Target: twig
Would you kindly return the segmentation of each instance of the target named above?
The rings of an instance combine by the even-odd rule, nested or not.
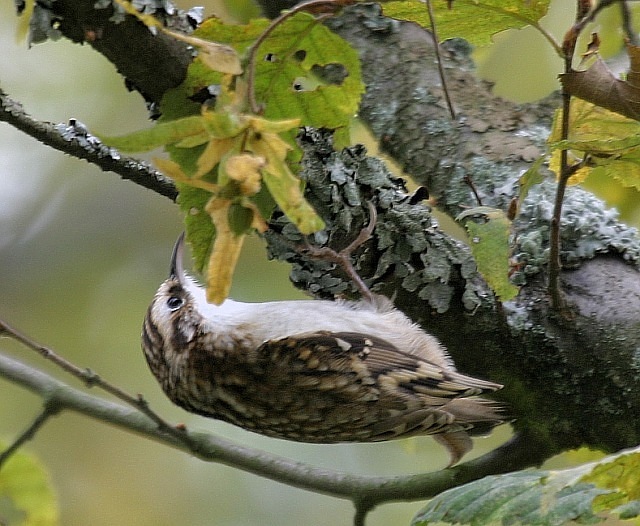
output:
[[[482,206],[482,200],[478,192],[474,182],[469,174],[465,174],[463,178],[463,180],[470,188],[477,202],[477,206]]]
[[[549,450],[534,437],[516,436],[507,443],[477,459],[438,472],[390,477],[364,476],[323,469],[258,450],[242,446],[205,432],[190,432],[190,443],[158,430],[157,425],[137,411],[75,389],[43,372],[0,354],[0,376],[26,388],[46,399],[61,410],[71,410],[194,455],[205,461],[216,462],[243,470],[281,483],[351,501],[358,504],[358,515],[363,516],[376,506],[388,502],[423,500],[430,498],[446,490],[492,474],[503,473],[538,464],[555,452]]]
[[[633,28],[633,23],[632,18],[629,7],[627,1],[620,1],[620,6],[622,21],[622,26],[627,40],[631,45],[636,46],[640,45],[640,40],[637,35]]]
[[[550,226],[550,252],[548,289],[551,301],[551,306],[554,310],[558,311],[562,310],[565,304],[561,289],[559,280],[561,268],[560,251],[561,245],[560,224],[561,226],[562,207],[567,184],[571,173],[568,164],[568,150],[562,149],[560,159],[560,171],[556,191],[553,213]],[[562,93],[563,108],[562,110],[561,137],[563,141],[567,139],[569,130],[570,108],[571,95],[563,88]],[[570,69],[571,57],[565,58],[565,73]]]
[[[374,231],[377,219],[377,212],[375,206],[369,201],[367,201],[369,212],[369,221],[366,227],[363,227],[356,238],[346,247],[339,251],[335,251],[329,247],[316,247],[309,244],[305,237],[305,244],[300,250],[315,258],[331,262],[340,266],[345,273],[357,287],[361,295],[369,301],[374,303],[374,295],[361,277],[354,268],[350,259],[353,252],[370,239]]]
[[[90,134],[82,124],[72,118],[68,125],[51,123],[37,120],[27,114],[21,104],[11,99],[5,92],[0,89],[0,121],[4,121],[44,144],[77,158],[85,160],[100,167],[102,170],[116,173],[125,179],[156,192],[175,201],[177,195],[177,191],[173,183],[149,165],[133,158],[121,156],[116,150],[105,145],[96,137]]]
[[[560,280],[561,262],[560,257],[561,241],[560,228],[563,202],[568,182],[576,167],[569,165],[567,148],[560,151],[560,166],[553,213],[550,228],[550,252],[548,289],[552,308],[557,311],[561,311],[566,306],[560,286]],[[588,12],[587,9],[588,3],[578,3],[578,9],[576,15],[576,21],[565,36],[562,47],[564,54],[564,74],[569,74],[572,70],[572,62],[578,37],[586,25],[593,20],[602,9],[611,5],[616,0],[602,0]],[[567,140],[569,133],[571,95],[563,86],[562,93],[562,105],[561,140]]]
[[[0,335],[4,334],[33,350],[65,371],[84,382],[89,387],[97,386],[135,408],[155,422],[161,431],[170,434],[180,440],[188,442],[189,438],[185,432],[184,428],[171,425],[150,409],[145,399],[140,395],[135,397],[127,393],[118,387],[104,380],[91,370],[78,367],[57,354],[50,348],[40,344],[10,326],[0,319]]]
[[[44,409],[42,411],[33,421],[25,431],[19,435],[17,439],[6,449],[0,454],[0,471],[6,462],[23,444],[32,439],[40,428],[52,417],[59,413],[61,409],[50,403],[45,403]]]
[[[437,65],[447,105],[452,120],[456,120],[456,115],[449,92],[440,51],[439,39],[437,33],[433,8],[430,0],[426,0],[426,5],[430,20],[430,27],[434,43],[434,47],[437,63]]]

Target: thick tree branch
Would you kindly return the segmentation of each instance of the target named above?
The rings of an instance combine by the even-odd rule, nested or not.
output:
[[[88,44],[114,64],[125,80],[128,86],[139,91],[150,104],[158,104],[166,91],[179,85],[185,78],[187,68],[194,56],[189,46],[163,33],[154,34],[143,24],[130,16],[124,16],[121,10],[110,2],[96,2],[92,0],[57,0],[47,5],[36,3],[36,16],[32,17],[36,24],[32,26],[32,39],[41,40],[55,27],[58,33],[75,42]],[[177,9],[170,2],[140,1],[135,4],[147,14],[153,14],[164,22],[167,27],[189,32],[199,20],[199,14],[186,13]]]
[[[531,447],[531,437],[518,437],[501,447],[477,459],[449,469],[432,473],[391,477],[360,476],[331,470],[321,469],[262,451],[241,446],[209,433],[184,430],[190,440],[184,441],[158,427],[157,423],[139,410],[108,401],[77,390],[45,373],[6,356],[0,354],[0,376],[42,397],[46,405],[54,407],[60,412],[73,411],[174,448],[187,452],[205,461],[214,462],[234,467],[281,483],[351,501],[356,503],[360,514],[386,502],[420,500],[427,499],[445,490],[488,475],[518,469],[540,463],[545,457]]]

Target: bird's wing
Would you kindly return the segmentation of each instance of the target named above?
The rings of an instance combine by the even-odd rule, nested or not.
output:
[[[324,384],[330,389],[332,381],[346,382],[373,387],[382,392],[397,392],[398,396],[407,395],[419,396],[426,403],[434,406],[443,405],[453,398],[473,396],[499,389],[501,385],[477,379],[443,368],[420,357],[403,351],[383,339],[354,332],[335,332],[319,331],[298,334],[275,340],[264,342],[257,352],[265,360],[276,366],[280,365],[290,372],[292,381],[299,381],[312,387]]]

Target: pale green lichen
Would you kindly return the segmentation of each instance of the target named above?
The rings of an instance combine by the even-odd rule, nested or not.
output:
[[[336,152],[329,148],[330,138],[327,133],[306,129],[299,140],[304,149],[307,144],[301,176],[307,183],[306,196],[317,211],[324,211],[324,218],[328,226],[327,231],[312,236],[312,242],[339,248],[346,246],[357,236],[361,227],[369,221],[366,201],[375,205],[378,215],[374,236],[374,246],[361,250],[354,259],[356,268],[366,279],[369,286],[376,290],[376,286],[388,286],[391,281],[425,301],[437,312],[447,312],[454,297],[461,295],[465,307],[470,310],[492,300],[483,283],[477,276],[473,260],[467,247],[441,233],[426,204],[412,202],[401,180],[394,178],[380,160],[366,156],[366,151],[361,145]],[[300,234],[289,226],[284,216],[278,216],[272,223],[272,231],[268,233],[271,257],[288,260],[293,264],[291,278],[295,284],[318,295],[327,297],[354,292],[353,284],[338,277],[341,273],[331,273],[335,264],[303,257],[291,250],[291,246],[302,242]]]
[[[584,261],[592,258],[599,254],[614,253],[621,255],[624,260],[637,265],[640,260],[640,241],[637,230],[618,221],[618,213],[615,209],[607,208],[604,202],[588,192],[576,187],[571,187],[567,189],[563,207],[561,221],[561,259],[564,268],[576,268]],[[522,283],[527,275],[536,274],[548,264],[550,227],[553,211],[556,188],[556,181],[548,180],[533,189],[528,197],[522,205],[520,214],[514,223],[517,233],[514,258],[521,268],[514,277],[515,282]]]

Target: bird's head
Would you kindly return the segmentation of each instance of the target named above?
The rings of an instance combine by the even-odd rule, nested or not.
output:
[[[145,355],[152,369],[160,363],[174,363],[177,357],[185,353],[194,339],[201,321],[201,316],[198,311],[194,294],[199,292],[198,286],[185,274],[183,264],[184,240],[184,233],[177,240],[172,254],[169,277],[161,284],[147,312],[143,328],[142,338]]]

